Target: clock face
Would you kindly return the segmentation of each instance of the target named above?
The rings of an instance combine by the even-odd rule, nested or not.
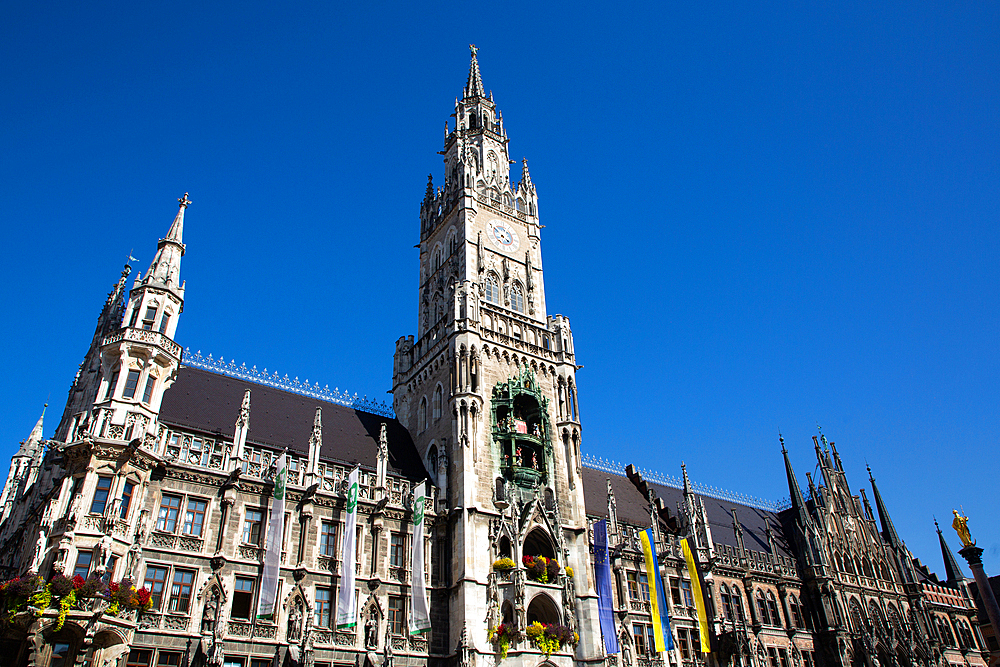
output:
[[[489,236],[492,241],[501,248],[507,250],[516,251],[519,247],[519,238],[514,228],[505,221],[494,219],[487,223]]]

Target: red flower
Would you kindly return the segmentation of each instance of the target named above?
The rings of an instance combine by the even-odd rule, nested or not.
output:
[[[84,584],[86,580],[79,574],[72,577],[73,587],[75,590],[79,590]]]

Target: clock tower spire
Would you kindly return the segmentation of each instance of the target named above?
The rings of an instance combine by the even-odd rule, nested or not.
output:
[[[444,509],[456,513],[447,543],[453,545],[446,591],[449,611],[449,646],[455,646],[466,628],[468,642],[484,654],[492,652],[484,617],[496,626],[503,607],[522,631],[531,620],[568,625],[581,634],[581,643],[549,658],[560,665],[598,656],[596,598],[591,580],[581,473],[579,410],[575,385],[576,361],[569,319],[546,311],[537,192],[523,160],[518,184],[512,184],[507,135],[500,110],[484,89],[475,46],[471,46],[471,64],[462,95],[455,103],[453,127],[446,126],[443,186],[435,187],[430,179],[420,209],[419,278],[417,334],[398,339],[394,358],[393,401],[396,414],[410,432],[431,473]],[[523,570],[516,570],[512,579],[494,582],[493,560],[506,556],[520,563],[523,556],[545,556],[573,569],[573,578],[562,572],[554,579],[560,588],[534,591]],[[508,661],[535,665],[538,655],[511,651]]]

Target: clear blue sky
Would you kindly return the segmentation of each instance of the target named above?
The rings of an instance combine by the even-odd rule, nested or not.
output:
[[[1000,6],[996,2],[523,4],[233,3],[42,3],[17,0],[4,6],[1,182],[5,213],[0,302],[5,369],[0,382],[0,443],[12,453],[49,400],[46,436],[52,433],[103,301],[130,250],[145,270],[183,192],[190,191],[182,272],[188,295],[177,338],[184,346],[383,399],[389,387],[394,340],[416,330],[418,211],[429,171],[440,181],[443,129],[467,75],[469,42],[478,44],[484,80],[503,112],[514,158],[527,157],[539,194],[549,309],[571,317],[581,370],[578,375],[586,452],[677,474],[682,459],[696,481],[768,498],[787,496],[777,436],[781,428],[801,479],[815,467],[811,440],[818,422],[843,455],[854,491],[867,482],[864,462],[870,462],[902,536],[918,556],[942,572],[932,520],[963,504],[992,574],[1000,573],[1000,526],[997,518],[998,264],[1000,193]]]

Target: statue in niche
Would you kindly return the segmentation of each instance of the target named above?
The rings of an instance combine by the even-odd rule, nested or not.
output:
[[[302,628],[302,602],[300,598],[296,598],[289,613],[286,632],[286,640],[289,642],[296,642],[300,640]]]
[[[499,625],[500,611],[500,596],[499,587],[497,581],[498,575],[492,572],[489,577],[488,594],[487,628],[494,628]]]
[[[365,624],[365,645],[367,649],[372,650],[377,649],[378,642],[378,638],[377,634],[378,630],[378,620],[373,609]]]
[[[219,608],[219,593],[217,588],[213,587],[208,596],[203,611],[201,632],[204,634],[214,634]]]

